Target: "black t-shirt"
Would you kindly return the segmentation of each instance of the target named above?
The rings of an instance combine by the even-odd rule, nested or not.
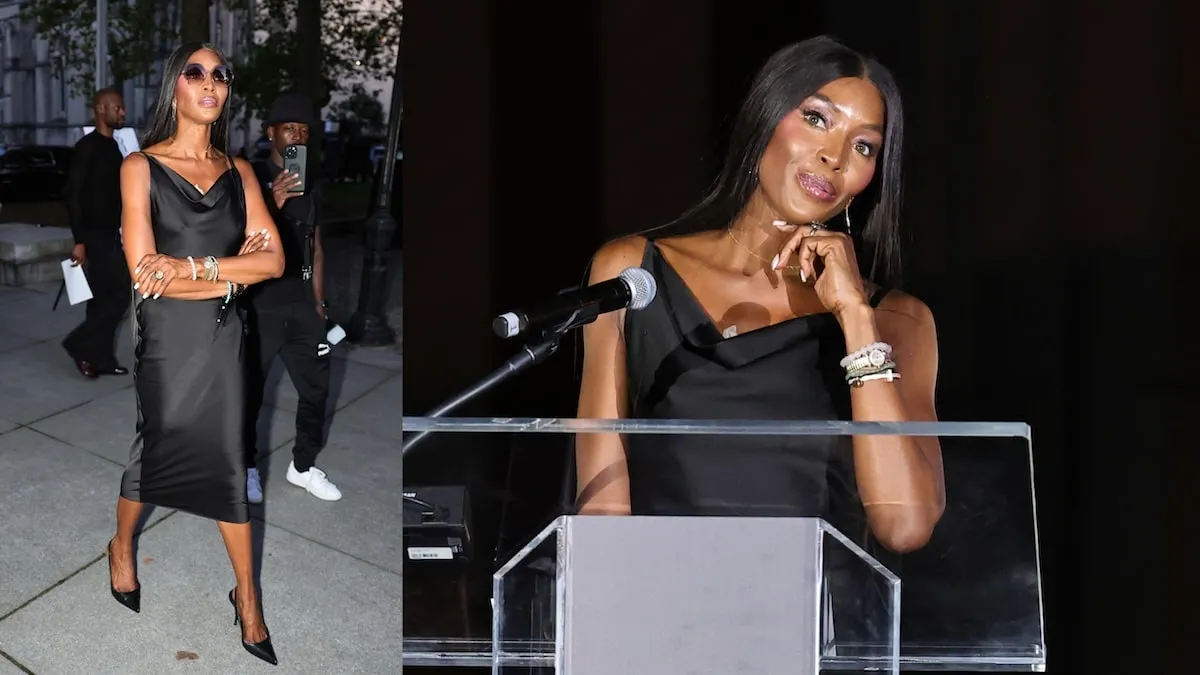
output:
[[[120,170],[123,159],[118,143],[111,137],[93,131],[82,138],[74,147],[65,193],[65,197],[71,230],[77,243],[86,243],[97,240],[114,241],[120,225],[121,213]]]
[[[312,298],[309,286],[312,282],[303,280],[303,268],[308,244],[305,232],[316,225],[317,211],[320,195],[319,185],[311,184],[307,193],[287,199],[282,210],[276,209],[274,198],[271,193],[271,186],[275,178],[282,172],[282,168],[270,161],[254,163],[255,173],[258,178],[267,207],[276,224],[285,258],[285,269],[281,278],[268,280],[251,287],[248,294],[254,306],[260,309],[278,307]]]

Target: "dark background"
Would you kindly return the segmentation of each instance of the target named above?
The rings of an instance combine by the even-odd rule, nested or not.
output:
[[[1020,420],[1033,425],[1051,673],[1187,673],[1195,664],[1169,664],[1167,611],[1175,608],[1170,635],[1185,641],[1194,625],[1192,569],[1180,551],[1194,539],[1196,440],[1185,428],[1197,399],[1195,346],[1183,340],[1183,322],[1190,316],[1198,222],[1191,208],[1200,106],[1200,48],[1186,44],[1200,23],[1200,2],[1145,0],[1137,3],[1025,0],[850,1],[584,0],[545,2],[409,0],[405,8],[405,415],[419,415],[495,368],[520,345],[495,339],[489,329],[493,316],[580,282],[588,257],[604,240],[663,223],[697,199],[713,174],[725,126],[754,71],[769,54],[789,42],[825,32],[876,56],[894,72],[906,98],[906,289],[928,302],[938,320],[941,351],[938,410],[944,420]],[[482,513],[504,503],[509,522],[538,522],[553,505],[562,468],[560,448],[457,447],[452,439],[437,439],[404,466],[406,484],[469,483]],[[462,414],[572,416],[576,391],[573,344],[553,359]],[[429,627],[414,589],[423,583],[420,570],[406,569],[405,633]],[[500,539],[502,549],[533,533],[519,530]]]

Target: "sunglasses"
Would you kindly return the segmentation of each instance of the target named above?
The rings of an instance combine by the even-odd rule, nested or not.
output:
[[[208,72],[204,66],[196,63],[191,63],[184,67],[182,74],[183,78],[188,82],[193,84],[202,82],[206,79]],[[232,83],[234,75],[232,70],[228,65],[220,64],[211,69],[212,77],[214,83],[228,86]]]

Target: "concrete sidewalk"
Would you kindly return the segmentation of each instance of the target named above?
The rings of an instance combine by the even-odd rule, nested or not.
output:
[[[113,531],[119,481],[133,436],[136,412],[131,377],[105,377],[90,381],[80,377],[58,343],[83,318],[83,305],[72,307],[64,299],[52,313],[57,282],[23,287],[0,287],[0,474],[5,482],[0,498],[0,675],[31,672],[39,675],[213,673],[396,673],[401,671],[401,549],[400,356],[398,348],[357,349],[344,343],[336,348],[329,442],[318,463],[345,494],[340,503],[323,503],[284,481],[294,429],[295,389],[276,365],[261,426],[271,453],[259,463],[265,475],[266,504],[253,509],[256,542],[261,546],[261,582],[265,615],[281,664],[275,669],[244,652],[226,595],[235,582],[215,523],[161,507],[151,513],[138,547],[139,577],[143,587],[141,615],[130,612],[110,598],[104,548]],[[120,332],[119,357],[127,367],[133,364],[130,330],[127,323]]]

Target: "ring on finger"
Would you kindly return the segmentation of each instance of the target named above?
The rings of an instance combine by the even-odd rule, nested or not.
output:
[[[157,280],[162,280],[164,277],[164,273],[160,270],[156,270],[153,276]]]
[[[815,223],[810,223],[810,228],[809,235],[814,235],[823,229],[820,224],[813,222]]]

